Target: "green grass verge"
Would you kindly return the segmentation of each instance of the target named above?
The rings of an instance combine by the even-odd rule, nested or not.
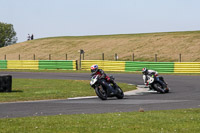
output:
[[[0,69],[0,73],[1,71],[8,72],[40,72],[55,73],[91,73],[90,71],[76,70],[77,71],[71,70],[25,70],[21,69],[23,70],[4,69]],[[200,73],[160,73],[158,74],[167,75],[176,75],[191,76],[200,76]],[[112,73],[116,73],[121,74],[119,73],[126,74],[143,74],[140,72],[123,72],[109,71],[105,71],[108,75]]]
[[[89,80],[70,80],[52,79],[13,79],[12,88],[12,92],[8,93],[0,93],[0,102],[7,102],[20,101],[37,100],[56,99],[64,99],[72,97],[88,96],[92,96],[96,95],[93,88],[91,88],[89,84]],[[128,85],[124,83],[118,83],[118,85],[124,90],[122,91],[127,91],[132,90],[137,88],[134,86]]]
[[[199,122],[200,124],[200,109],[188,109],[184,110],[180,110],[160,111],[135,112],[123,113],[117,113],[95,114],[87,114],[67,115],[45,116],[30,117],[18,118],[8,118],[0,119],[0,125],[1,133],[44,133],[152,133],[176,133],[174,132],[181,133],[199,133],[200,129]]]

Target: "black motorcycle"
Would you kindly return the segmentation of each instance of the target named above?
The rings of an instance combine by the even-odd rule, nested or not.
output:
[[[111,83],[108,82],[104,79],[99,78],[99,75],[95,75],[93,76],[92,77],[90,82],[90,86],[95,89],[96,94],[99,98],[103,100],[107,100],[107,97],[114,97],[114,96],[118,98],[119,99],[123,99],[124,95],[123,91],[122,90],[118,85],[114,87]],[[118,92],[114,94],[112,91],[110,93],[110,90],[112,90],[114,89]],[[114,81],[114,77],[112,76],[109,77],[112,78]]]
[[[168,93],[170,89],[169,88],[167,84],[165,82],[163,78],[163,77],[155,75],[147,75],[147,83],[149,86],[150,90],[154,90],[161,93]],[[145,75],[143,75],[143,80],[145,80]]]

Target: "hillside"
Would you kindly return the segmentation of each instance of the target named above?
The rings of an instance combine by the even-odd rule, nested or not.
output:
[[[191,31],[187,32],[178,32],[158,33],[136,34],[111,35],[93,36],[62,37],[55,37],[39,39],[16,44],[6,47],[0,48],[0,60],[4,60],[6,54],[7,60],[18,60],[20,55],[21,60],[32,60],[34,53],[36,60],[46,60],[49,58],[49,54],[51,54],[51,60],[66,60],[66,53],[69,60],[74,60],[79,59],[79,55],[78,51],[81,49],[85,50],[85,59],[93,60],[102,59],[102,54],[103,52],[106,60],[114,60],[114,54],[117,53],[120,60],[132,60],[132,55],[134,52],[135,60],[140,61],[153,61],[156,53],[159,61],[178,61],[180,52],[182,55],[182,61],[187,62],[200,62],[200,31]]]

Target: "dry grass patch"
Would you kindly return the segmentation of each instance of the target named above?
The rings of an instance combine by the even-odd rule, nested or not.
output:
[[[158,57],[158,61],[178,61],[180,52],[182,55],[182,61],[189,62],[197,61],[198,63],[200,60],[199,52],[200,54],[200,31],[193,32],[180,32],[162,33],[140,34],[115,35],[95,36],[69,37],[63,37],[47,38],[29,41],[17,44],[2,48],[0,48],[1,55],[0,60],[4,59],[4,55],[6,54],[8,60],[17,60],[20,53],[22,59],[26,60],[33,59],[33,55],[36,54],[36,59],[43,60],[47,60],[50,53],[52,56],[52,60],[66,60],[66,54],[68,54],[68,60],[75,60],[79,59],[79,55],[78,50],[83,49],[85,50],[85,59],[93,60],[102,59],[102,52],[106,60],[114,60],[114,54],[117,53],[119,57],[119,60],[132,60],[132,54],[135,53],[135,60],[140,61],[153,61],[156,53]]]

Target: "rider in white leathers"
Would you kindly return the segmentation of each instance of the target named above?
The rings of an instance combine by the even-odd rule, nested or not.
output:
[[[147,82],[148,78],[147,75],[156,75],[157,77],[158,73],[159,72],[152,70],[148,70],[147,68],[143,68],[142,70],[144,83],[147,87],[148,83]]]
[[[145,85],[148,86],[147,79],[148,81],[148,76],[147,78],[148,75],[151,76],[153,75],[158,76],[158,72],[153,70],[148,70],[147,68],[143,68],[142,70],[144,82]],[[162,80],[167,86],[167,84],[164,80],[162,76],[159,76],[160,80]]]

